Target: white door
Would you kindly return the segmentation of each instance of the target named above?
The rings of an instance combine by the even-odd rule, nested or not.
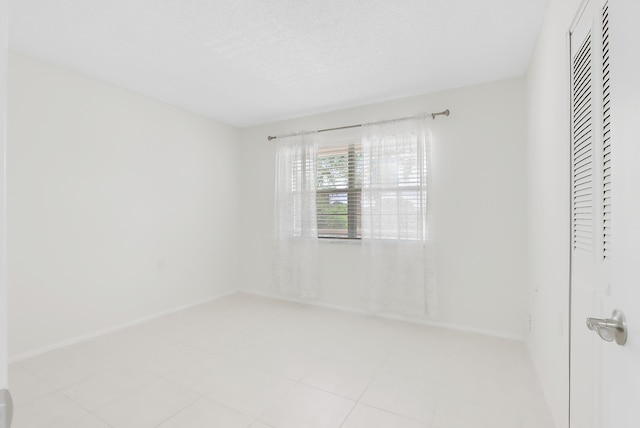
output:
[[[572,79],[572,144],[573,156],[572,181],[573,247],[572,251],[570,423],[572,428],[595,427],[607,428],[640,426],[640,99],[640,28],[637,19],[640,14],[640,3],[636,0],[591,0],[579,14],[579,18],[571,31],[571,47],[572,65],[582,64],[576,55],[590,32],[591,36],[591,81],[589,85],[592,107],[588,115],[591,124],[590,183],[587,198],[581,195],[581,139],[585,132],[576,124],[581,118],[577,109],[583,99],[578,96],[583,82],[574,68]],[[603,341],[596,332],[586,329],[587,317],[609,319],[616,308],[626,315],[627,340],[624,345]],[[614,339],[614,328],[606,328],[596,322],[605,338]],[[579,203],[583,198],[591,203]]]
[[[599,256],[602,251],[598,237],[599,212],[598,207],[600,178],[598,157],[603,135],[598,126],[601,108],[599,61],[598,48],[601,39],[593,12],[595,0],[578,12],[578,20],[571,30],[570,42],[571,62],[571,153],[572,157],[571,182],[572,239],[571,246],[571,314],[570,419],[572,428],[595,428],[600,426],[599,408],[593,404],[600,400],[599,393],[600,374],[598,370],[602,344],[595,335],[586,329],[584,320],[588,317],[601,312],[600,279],[603,262]]]
[[[5,172],[6,122],[7,94],[7,47],[8,25],[8,0],[0,0],[0,428],[9,428],[12,408],[7,390],[8,386],[7,327],[7,293],[6,256],[5,252],[6,244],[6,232],[5,223],[6,219],[5,194]]]
[[[640,16],[640,2],[636,0],[610,0],[609,19],[612,40],[610,46],[611,56],[612,126],[613,182],[612,215],[612,269],[611,290],[605,297],[603,303],[604,312],[593,316],[610,315],[613,309],[620,309],[626,314],[628,334],[627,344],[621,347],[608,342],[603,346],[602,365],[602,413],[603,427],[640,427],[640,26],[638,20]]]

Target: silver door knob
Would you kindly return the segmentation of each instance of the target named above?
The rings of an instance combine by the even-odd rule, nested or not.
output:
[[[604,340],[608,342],[614,341],[619,345],[624,345],[627,340],[627,336],[626,319],[623,312],[616,309],[613,312],[611,318],[607,319],[593,318],[587,318],[586,323],[588,329],[595,331]]]

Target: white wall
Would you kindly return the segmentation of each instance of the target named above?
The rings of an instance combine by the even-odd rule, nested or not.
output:
[[[532,316],[532,330],[528,339],[528,344],[548,401],[558,428],[566,427],[568,423],[569,353],[568,336],[570,217],[569,206],[570,200],[569,171],[570,163],[569,125],[569,69],[567,33],[581,0],[550,0],[545,19],[526,78],[527,120],[527,145],[529,204],[529,235],[530,271],[529,310]]]
[[[238,130],[231,127],[80,74],[11,51],[9,60],[8,211],[8,257],[10,305],[10,355],[16,356],[237,289]]]
[[[241,131],[242,180],[241,189],[242,258],[241,262],[242,286],[248,291],[270,294],[275,142],[267,142],[266,136],[301,130],[332,127],[450,109],[453,115],[432,121],[436,198],[435,207],[437,238],[439,313],[438,323],[495,333],[512,337],[524,337],[526,330],[526,197],[524,79],[503,81],[392,101],[249,128]],[[321,265],[324,269],[320,303],[361,309],[358,291],[360,279],[360,261],[358,245],[324,243],[321,248]]]

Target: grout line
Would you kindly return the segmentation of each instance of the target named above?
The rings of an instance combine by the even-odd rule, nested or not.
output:
[[[415,422],[419,424],[427,424],[429,428],[437,428],[436,425],[433,425],[433,420],[430,422],[426,422],[407,416],[385,408],[377,407],[379,406],[359,402],[358,404],[388,413],[398,417],[404,419]]]
[[[390,354],[388,353],[383,361],[375,370],[375,372],[367,384],[367,385],[355,401],[354,405],[347,416],[341,424],[340,427],[341,428],[351,415],[356,406],[360,404],[367,405],[361,402],[361,400],[364,395],[369,388],[373,381],[377,376],[381,368],[388,359]]]
[[[140,390],[150,385],[159,380],[164,380],[160,376],[145,369],[132,367],[126,366],[128,367],[120,367],[116,370],[106,371],[107,373],[123,369],[127,369],[138,370],[154,377],[155,378],[147,382],[142,385],[132,389],[117,397],[101,405],[97,408],[92,410],[88,409],[71,397],[70,397],[64,393],[64,390],[70,387],[78,384],[87,380],[94,379],[102,374],[106,373],[105,372],[90,376],[63,388],[58,391],[67,398],[86,410],[88,412],[93,413],[115,402],[122,398]]]
[[[356,402],[355,400],[352,407],[341,423],[340,422],[339,428],[342,428],[353,412],[353,411],[358,404],[357,400]]]
[[[183,408],[179,410],[160,422],[154,427],[156,428],[160,426],[171,419],[184,411],[192,406],[204,397],[198,397],[192,401]]]
[[[376,369],[374,374],[369,381],[367,385],[360,395],[357,400],[358,403],[360,403],[362,398],[369,388],[380,372],[382,367],[387,361],[389,357],[388,353],[384,360]],[[366,403],[361,403],[364,404]]]
[[[91,415],[107,426],[111,428],[114,428],[113,425],[112,425],[103,419],[98,416],[98,415],[93,412],[89,412],[90,416]]]

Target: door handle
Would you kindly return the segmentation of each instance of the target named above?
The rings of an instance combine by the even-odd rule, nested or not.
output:
[[[626,319],[623,312],[617,309],[613,311],[611,318],[607,319],[593,318],[587,318],[586,323],[588,329],[594,331],[604,340],[608,342],[615,341],[619,345],[624,345],[627,340],[627,330]]]

